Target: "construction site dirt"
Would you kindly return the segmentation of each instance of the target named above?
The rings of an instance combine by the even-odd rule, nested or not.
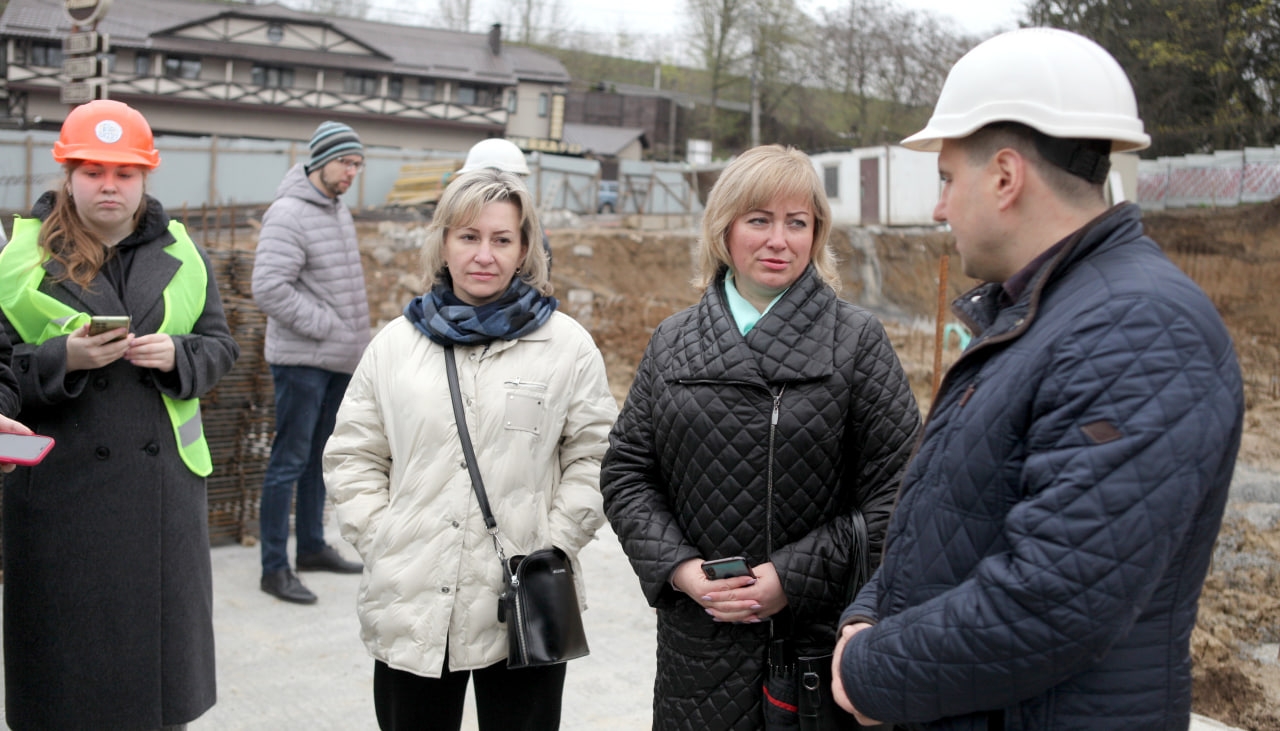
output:
[[[1245,432],[1233,495],[1201,601],[1198,625],[1192,639],[1195,712],[1234,726],[1250,729],[1280,729],[1280,461],[1280,201],[1250,207],[1147,213],[1146,229],[1210,296],[1232,331],[1245,375],[1247,410]],[[550,229],[554,258],[553,281],[563,309],[586,325],[602,350],[615,396],[622,401],[653,329],[663,318],[693,303],[699,295],[690,284],[696,231],[639,231],[618,227],[615,217],[576,227]],[[941,260],[948,254],[947,301],[976,284],[961,273],[950,233],[938,229],[878,230],[844,228],[835,230],[832,242],[841,261],[844,298],[874,310],[886,325],[923,409],[927,410],[933,382]],[[420,223],[362,222],[362,241],[375,327],[397,316],[408,299],[422,291],[419,250],[424,230]],[[949,333],[940,356],[943,369],[960,353],[960,337]]]

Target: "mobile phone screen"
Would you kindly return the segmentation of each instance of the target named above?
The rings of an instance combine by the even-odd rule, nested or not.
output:
[[[731,557],[708,561],[704,561],[701,565],[705,576],[710,580],[722,579],[740,576],[755,576],[743,557]]]
[[[39,435],[28,435],[0,432],[0,463],[11,463],[23,465],[34,465],[41,461],[55,442],[51,437]]]

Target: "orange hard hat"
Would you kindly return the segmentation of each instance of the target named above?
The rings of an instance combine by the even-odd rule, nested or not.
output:
[[[59,140],[55,143],[52,151],[55,161],[62,163],[74,160],[108,164],[135,165],[153,169],[159,165],[160,157],[155,147],[151,128],[140,112],[121,102],[112,100],[96,100],[76,107],[70,112],[62,125]]]

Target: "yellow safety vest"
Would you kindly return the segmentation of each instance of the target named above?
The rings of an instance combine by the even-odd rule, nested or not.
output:
[[[53,337],[68,335],[88,323],[91,315],[77,310],[38,289],[46,272],[43,265],[50,255],[37,245],[41,223],[38,219],[15,217],[12,240],[0,252],[0,309],[26,343],[39,344]],[[175,241],[163,249],[182,264],[163,291],[165,314],[158,332],[171,335],[189,334],[204,310],[208,274],[198,250],[181,223],[175,220],[167,226]],[[177,399],[161,394],[182,460],[193,473],[203,477],[212,473],[211,455],[203,431],[199,398]]]

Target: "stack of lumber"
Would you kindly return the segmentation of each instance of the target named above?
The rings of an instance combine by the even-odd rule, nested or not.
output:
[[[386,202],[388,206],[415,207],[433,204],[438,201],[449,179],[462,165],[462,160],[446,159],[435,159],[404,164],[401,168],[399,175],[388,194]]]

